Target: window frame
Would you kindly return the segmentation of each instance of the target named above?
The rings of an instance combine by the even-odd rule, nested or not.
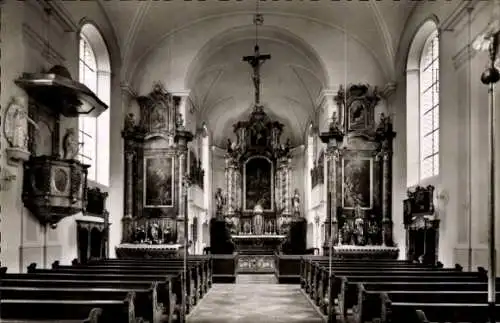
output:
[[[419,152],[419,180],[422,181],[439,175],[439,136],[440,132],[439,121],[440,102],[439,101],[439,87],[440,83],[439,74],[439,36],[436,29],[427,38],[425,42],[420,56],[419,75],[419,134],[418,138]],[[430,114],[430,127],[426,129],[425,120]],[[430,106],[425,107],[427,102],[423,101],[430,95]],[[426,165],[430,160],[430,166]],[[425,85],[426,81],[431,83]],[[427,81],[426,77],[430,78]],[[426,153],[427,149],[430,152]],[[430,167],[430,169],[425,168]]]
[[[78,44],[79,82],[85,85],[91,90],[105,103],[109,106],[111,97],[111,78],[109,53],[106,44],[99,30],[92,23],[86,23],[81,28],[78,37]],[[89,165],[87,179],[93,185],[105,187],[109,187],[110,183],[110,122],[109,109],[108,109],[97,118],[87,117],[83,115],[78,118],[78,123],[80,147],[78,157],[81,162]],[[93,73],[90,77],[88,73]]]

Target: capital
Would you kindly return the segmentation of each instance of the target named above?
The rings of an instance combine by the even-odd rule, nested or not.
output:
[[[394,82],[388,82],[383,88],[381,92],[381,96],[386,100],[390,98],[395,92],[397,87],[397,84]]]
[[[330,99],[334,100],[333,99],[337,93],[338,92],[332,89],[323,89],[319,94],[317,98],[316,99],[316,105],[317,107],[321,107],[324,103],[325,100]]]
[[[177,90],[172,90],[168,92],[172,94],[172,95],[180,97],[183,99],[189,97],[191,90],[187,89],[179,89]]]
[[[121,91],[122,89],[122,94],[128,95],[128,96],[133,98],[138,96],[137,91],[135,91],[128,82],[121,82],[120,85]]]

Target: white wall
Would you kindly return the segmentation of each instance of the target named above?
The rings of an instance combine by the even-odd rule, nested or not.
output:
[[[398,134],[395,140],[393,187],[394,191],[393,207],[394,237],[400,248],[404,246],[404,233],[402,223],[402,201],[405,197],[407,164],[406,153],[406,95],[407,89],[405,68],[407,52],[413,36],[423,22],[430,18],[437,21],[440,32],[440,164],[439,176],[425,181],[422,185],[433,184],[436,188],[435,202],[437,206],[437,213],[441,221],[439,246],[439,260],[446,265],[462,264],[466,269],[469,263],[468,255],[470,243],[472,257],[471,262],[472,268],[487,265],[487,226],[488,204],[488,137],[487,88],[480,81],[480,76],[488,62],[486,53],[473,53],[470,59],[468,54],[469,32],[472,40],[487,27],[492,10],[491,6],[494,2],[478,2],[474,1],[469,4],[475,7],[471,13],[471,24],[469,29],[466,2],[457,2],[455,6],[429,2],[426,6],[418,6],[410,17],[399,48],[397,66],[399,74],[397,91],[392,99],[390,107],[395,114],[395,130]],[[500,233],[497,219],[497,234]],[[469,184],[468,171],[472,180]],[[469,214],[472,218],[469,226]],[[500,182],[497,175],[496,183]],[[471,198],[469,202],[469,189]]]

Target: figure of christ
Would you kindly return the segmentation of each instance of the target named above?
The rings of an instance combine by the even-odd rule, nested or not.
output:
[[[254,50],[254,56],[244,56],[242,61],[248,62],[253,69],[253,73],[252,77],[255,89],[255,104],[257,107],[260,103],[260,68],[266,60],[271,59],[271,55],[267,54],[260,54],[259,47],[258,45],[255,45]]]

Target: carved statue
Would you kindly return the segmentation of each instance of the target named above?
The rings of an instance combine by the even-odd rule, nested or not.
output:
[[[153,243],[158,243],[159,241],[159,227],[157,223],[152,223],[150,227],[149,237]]]
[[[63,139],[63,158],[66,159],[74,159],[78,153],[79,149],[79,143],[74,128],[67,128],[66,133]]]
[[[136,125],[135,115],[132,113],[128,113],[125,118],[124,126],[124,130],[127,131],[133,131]]]
[[[14,97],[11,101],[7,109],[5,116],[4,132],[7,140],[11,147],[20,149],[27,150],[28,143],[29,139],[28,128],[28,122],[38,129],[38,127],[36,124],[28,115],[26,106],[22,103],[21,99]]]
[[[292,203],[293,211],[295,215],[299,215],[300,213],[300,195],[298,189],[295,189],[294,194],[294,195],[292,198]]]
[[[216,212],[220,214],[221,212],[222,214],[223,207],[225,203],[225,200],[221,188],[217,188],[216,195],[215,193],[216,207]]]
[[[355,241],[355,245],[362,245],[365,243],[364,234],[365,236],[364,227],[364,220],[361,218],[356,218],[355,220],[354,233]]]
[[[183,128],[184,126],[184,122],[183,117],[181,113],[177,113],[176,116],[176,128]]]

